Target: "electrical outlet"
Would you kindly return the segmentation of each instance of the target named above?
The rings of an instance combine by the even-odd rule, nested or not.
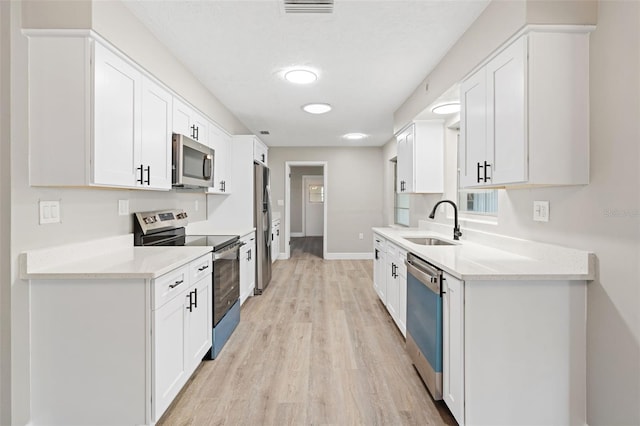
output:
[[[359,233],[359,239],[362,240],[363,240],[364,236],[363,233]]]
[[[39,223],[42,224],[61,223],[60,212],[60,200],[54,201],[39,201]]]
[[[125,216],[129,215],[129,200],[118,200],[118,212],[119,216]]]
[[[549,201],[534,201],[533,206],[533,220],[541,222],[549,222]]]
[[[281,207],[284,206],[284,200],[280,199],[278,200],[277,201],[277,206]]]

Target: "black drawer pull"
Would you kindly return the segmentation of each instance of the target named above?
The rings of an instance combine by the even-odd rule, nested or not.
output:
[[[180,281],[175,281],[175,283],[168,286],[172,289],[178,286],[184,282],[184,280],[178,280]]]

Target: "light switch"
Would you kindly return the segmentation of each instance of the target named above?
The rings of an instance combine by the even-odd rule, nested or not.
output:
[[[60,208],[60,200],[54,201],[39,201],[39,223],[42,224],[60,223],[61,219]]]
[[[280,199],[278,200],[277,201],[277,205],[281,207],[284,206],[284,200]]]
[[[549,201],[534,201],[533,206],[533,221],[548,222],[549,220]]]

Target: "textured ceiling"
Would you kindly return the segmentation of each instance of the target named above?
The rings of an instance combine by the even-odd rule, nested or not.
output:
[[[488,4],[488,0],[454,0],[382,1],[336,0],[333,14],[285,14],[281,0],[246,1],[128,1],[124,3],[224,105],[255,134],[267,129],[271,135],[259,137],[269,146],[380,146],[393,137],[393,113],[409,96]],[[282,71],[297,65],[316,69],[320,76],[315,83],[306,86],[294,85],[282,79]],[[311,115],[301,111],[301,106],[313,102],[330,103],[334,109],[325,115]],[[349,132],[363,132],[369,136],[361,142],[346,142],[341,136]]]

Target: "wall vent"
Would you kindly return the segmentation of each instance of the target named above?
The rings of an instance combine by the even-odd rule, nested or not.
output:
[[[334,0],[283,0],[285,13],[333,13]]]

